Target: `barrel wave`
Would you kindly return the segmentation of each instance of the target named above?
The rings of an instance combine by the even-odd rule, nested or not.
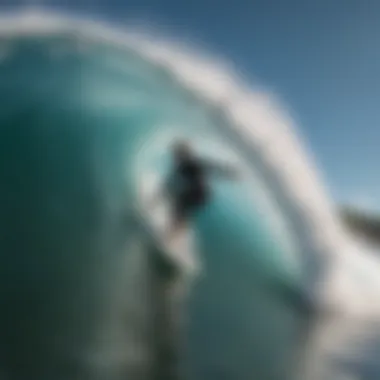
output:
[[[310,289],[327,252],[336,248],[340,233],[325,197],[285,116],[265,93],[244,90],[238,79],[206,60],[190,61],[183,51],[136,34],[112,30],[92,22],[43,14],[7,16],[1,24],[0,96],[2,104],[0,112],[0,214],[2,237],[0,241],[0,303],[0,371],[11,379],[142,379],[175,378],[173,366],[178,366],[178,373],[186,379],[283,379],[291,375],[293,350],[298,342],[299,330],[305,319],[302,294]],[[190,271],[176,263],[165,262],[165,254],[154,235],[143,226],[137,205],[138,181],[153,172],[164,175],[169,143],[177,137],[187,137],[201,154],[232,162],[244,172],[245,180],[239,183],[213,182],[214,199],[192,222],[196,242],[193,254],[200,268],[199,274],[178,298],[172,295]],[[173,345],[167,340],[172,334],[181,341]],[[186,327],[177,333],[178,322]]]

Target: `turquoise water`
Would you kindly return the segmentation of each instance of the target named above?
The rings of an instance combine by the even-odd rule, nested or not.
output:
[[[109,285],[115,276],[122,276],[120,264],[129,251],[125,248],[135,233],[125,221],[133,217],[138,176],[154,165],[165,171],[165,151],[173,136],[187,136],[204,153],[222,159],[231,159],[238,167],[250,166],[245,180],[238,184],[213,179],[214,199],[193,221],[205,273],[194,289],[189,306],[190,320],[186,353],[183,357],[184,369],[191,379],[283,379],[288,354],[295,341],[298,323],[302,317],[294,304],[273,290],[285,283],[295,288],[299,287],[300,270],[293,260],[300,253],[287,227],[288,219],[276,207],[264,182],[229,140],[221,134],[211,112],[177,85],[168,74],[143,61],[133,53],[104,45],[95,45],[79,53],[68,36],[16,39],[12,41],[12,55],[0,63],[0,97],[2,101],[0,116],[0,159],[1,206],[0,275],[1,294],[0,337],[3,369],[18,379],[65,379],[80,374],[81,378],[95,379],[99,364],[85,360],[86,354],[99,344],[97,337],[113,312],[111,301],[115,288]],[[120,378],[116,365],[107,364],[103,369],[106,379]]]

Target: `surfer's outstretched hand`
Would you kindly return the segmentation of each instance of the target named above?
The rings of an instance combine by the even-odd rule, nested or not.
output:
[[[227,179],[232,180],[239,180],[243,179],[244,176],[242,170],[236,166],[230,165],[226,165],[218,162],[212,161],[204,161],[204,167],[206,167],[209,171],[209,173],[211,173],[218,176],[218,177]]]

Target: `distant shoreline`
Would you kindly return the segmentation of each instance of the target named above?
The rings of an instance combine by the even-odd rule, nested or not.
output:
[[[351,231],[364,237],[371,241],[373,243],[380,245],[380,213],[364,211],[350,206],[341,206],[338,211],[342,219],[345,224]]]

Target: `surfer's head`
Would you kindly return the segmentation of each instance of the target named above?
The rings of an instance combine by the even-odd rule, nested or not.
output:
[[[172,152],[174,159],[178,160],[182,160],[191,157],[193,153],[192,150],[190,143],[185,140],[179,140],[175,141],[172,147]]]

